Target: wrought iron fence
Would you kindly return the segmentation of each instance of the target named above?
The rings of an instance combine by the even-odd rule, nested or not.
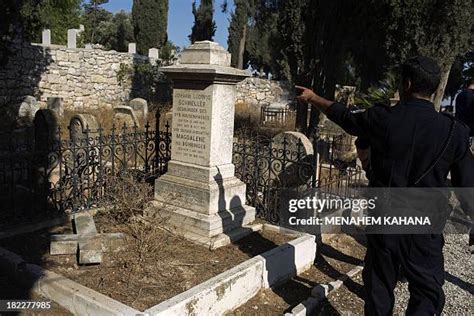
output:
[[[100,127],[96,130],[85,129],[82,138],[70,140],[59,127],[50,146],[36,146],[32,143],[11,143],[0,148],[0,186],[3,190],[0,195],[3,207],[15,216],[27,209],[30,217],[32,212],[62,211],[69,210],[73,212],[99,205],[107,189],[114,177],[129,174],[141,181],[155,182],[153,180],[167,171],[167,164],[171,155],[171,132],[168,124],[160,131],[158,112],[154,129],[148,124],[140,131],[136,126],[130,128],[125,125],[120,127],[113,126],[107,133]],[[2,216],[8,215],[3,212]]]
[[[15,142],[10,141],[8,137],[0,137],[0,201],[2,205],[1,218],[9,215],[18,218],[18,214],[26,209],[28,218],[33,214],[42,215],[46,210],[59,211],[75,211],[96,206],[100,206],[107,189],[114,178],[126,174],[134,176],[138,180],[153,183],[155,179],[167,171],[167,164],[171,157],[171,132],[168,123],[161,131],[159,124],[159,113],[157,113],[156,125],[153,129],[148,123],[142,131],[136,128],[114,127],[107,133],[101,129],[84,131],[83,137],[72,140],[64,136],[62,131],[58,129],[53,143],[46,149],[38,150],[33,141],[32,130]],[[360,169],[355,165],[355,156],[346,154],[351,151],[352,139],[345,136],[321,134],[313,140],[311,146],[316,155],[307,152],[307,148],[300,140],[296,144],[284,138],[280,141],[259,135],[251,135],[242,131],[235,134],[233,148],[233,160],[236,170],[236,174],[247,186],[247,203],[256,207],[258,216],[273,222],[278,222],[278,214],[279,192],[282,188],[297,187],[301,189],[318,188],[339,196],[349,196],[358,184],[361,177]]]
[[[279,218],[278,211],[281,190],[287,188],[296,188],[302,192],[312,188],[320,188],[324,193],[345,197],[354,196],[361,179],[361,170],[355,163],[355,157],[341,155],[343,150],[349,150],[350,141],[342,137],[336,137],[324,135],[320,135],[312,141],[313,153],[308,152],[300,139],[294,145],[286,137],[280,141],[259,135],[250,135],[245,131],[236,134],[234,141],[233,160],[236,170],[236,176],[242,180],[247,186],[247,203],[255,207],[257,211],[257,216],[278,224]]]
[[[261,108],[260,125],[265,126],[279,126],[294,125],[296,117],[296,111],[288,108],[280,108],[282,109],[267,107],[269,106],[265,106]]]

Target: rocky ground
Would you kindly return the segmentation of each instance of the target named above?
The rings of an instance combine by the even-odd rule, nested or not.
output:
[[[446,295],[446,303],[443,311],[444,315],[472,315],[474,308],[474,302],[473,298],[474,290],[474,273],[472,257],[467,246],[468,242],[468,235],[459,235],[451,234],[445,236],[446,243],[444,249],[446,277],[446,281],[443,287]],[[344,286],[329,295],[328,300],[320,310],[318,314],[323,315],[363,315],[363,302],[362,279],[360,273]],[[396,301],[394,312],[395,315],[403,315],[408,303],[409,296],[408,283],[399,283],[395,291]]]
[[[443,287],[446,297],[446,302],[444,310],[444,315],[468,315],[474,313],[474,275],[473,258],[467,246],[468,242],[468,235],[449,234],[451,235],[445,235],[444,259],[445,258],[446,281]],[[396,294],[397,302],[395,306],[395,312],[402,313],[406,307],[409,299],[408,283],[401,284],[399,283],[396,289]]]

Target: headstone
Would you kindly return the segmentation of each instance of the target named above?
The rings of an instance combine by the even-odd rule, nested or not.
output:
[[[54,166],[54,160],[51,161],[50,153],[55,152],[59,144],[59,135],[57,131],[57,117],[55,113],[48,109],[41,109],[36,112],[34,120],[34,143],[35,157],[33,169],[33,180],[32,182],[40,202],[41,199],[46,199],[52,182],[50,170],[52,170]]]
[[[283,165],[281,169],[273,170],[275,175],[278,179],[281,186],[288,187],[306,186],[313,175],[317,179],[318,168],[313,168],[319,164],[313,164],[314,154],[314,150],[311,142],[303,133],[289,131],[278,134],[272,140],[272,149],[280,155],[285,157],[286,165]],[[298,160],[298,163],[293,162]]]
[[[235,85],[247,77],[244,71],[230,67],[230,54],[218,44],[208,41],[195,43],[182,52],[182,64],[162,68],[163,72],[173,81],[173,109],[171,159],[168,165],[168,172],[155,182],[155,205],[157,212],[166,217],[171,228],[176,229],[186,237],[196,242],[213,248],[224,245],[237,235],[244,236],[250,229],[241,228],[255,219],[255,209],[245,204],[246,196],[246,185],[235,177],[232,161],[233,130],[234,124]]]
[[[148,57],[150,58],[157,59],[159,58],[159,50],[156,48],[150,48],[148,53]]]
[[[85,44],[85,49],[89,49],[87,50],[92,49],[93,49],[93,48],[92,44],[88,43],[89,44]]]
[[[33,123],[33,121],[38,110],[39,110],[39,106],[37,100],[32,96],[26,96],[21,103],[17,105],[18,109],[17,110],[17,116],[16,120],[17,126],[22,127],[31,126]]]
[[[67,34],[67,48],[69,49],[73,49],[77,48],[77,42],[76,44],[78,31],[77,29],[68,29]]]
[[[171,127],[172,126],[173,116],[172,110],[169,111],[164,114],[163,118],[163,122],[160,122],[160,126],[162,126],[162,129],[165,130],[167,125]]]
[[[91,114],[75,114],[70,120],[69,127],[70,139],[75,142],[79,141],[86,138],[88,134],[90,138],[97,135],[97,131],[99,127],[96,118]],[[88,132],[85,131],[88,130]]]
[[[42,45],[49,46],[51,45],[51,31],[48,29],[46,29],[42,31]]]
[[[82,24],[79,25],[79,30],[80,32],[84,32],[85,28],[86,27]]]
[[[138,119],[141,126],[144,126],[148,120],[148,106],[147,101],[141,98],[136,98],[131,100],[129,104],[135,113]]]
[[[47,108],[55,112],[58,117],[61,118],[62,118],[64,113],[63,98],[59,97],[48,97],[47,100]]]
[[[75,234],[55,235],[50,236],[50,255],[66,255],[77,254],[79,264],[97,264],[102,262],[104,252],[115,252],[121,250],[121,248],[125,235],[121,233],[98,234],[93,217],[87,213],[75,214],[73,219],[75,231]]]
[[[135,125],[140,128],[140,124],[136,114],[135,113],[132,107],[128,106],[117,106],[113,108],[114,114],[114,116],[113,121],[117,128],[121,128],[125,125],[129,128],[133,128]]]
[[[56,144],[58,140],[59,136],[57,132],[57,118],[56,114],[52,111],[48,109],[41,109],[36,112],[34,120],[35,146],[36,151],[44,152],[48,152],[52,150]]]
[[[128,46],[128,53],[131,54],[136,54],[136,43],[129,43]]]

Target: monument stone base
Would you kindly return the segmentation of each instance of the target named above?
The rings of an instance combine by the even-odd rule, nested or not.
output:
[[[202,245],[211,249],[215,249],[227,245],[240,239],[258,230],[260,225],[250,225],[255,219],[255,208],[244,205],[240,208],[236,208],[229,211],[222,211],[217,214],[211,215],[206,215],[190,210],[170,205],[169,203],[157,201],[151,201],[150,210],[154,216],[160,216],[166,222],[166,227],[195,243]]]
[[[234,168],[232,164],[216,167],[201,167],[180,162],[170,161],[168,173],[156,180],[155,191],[155,199],[152,203],[154,212],[165,219],[167,226],[189,239],[201,244],[211,247],[222,246],[253,232],[252,228],[247,225],[255,220],[255,208],[245,205],[246,185],[234,176]]]

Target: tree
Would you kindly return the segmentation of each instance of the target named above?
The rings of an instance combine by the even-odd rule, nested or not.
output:
[[[135,39],[137,43],[137,49],[140,54],[147,54],[149,48],[161,48],[167,41],[167,35],[168,13],[169,5],[168,0],[133,0],[132,14],[133,26]]]
[[[89,6],[89,10],[91,11],[92,20],[90,25],[91,33],[90,37],[89,39],[90,43],[94,43],[94,36],[96,29],[98,21],[98,14],[99,6],[108,2],[108,0],[90,0]]]
[[[381,8],[379,15],[384,17],[384,22],[380,19],[379,28],[386,30],[386,39],[385,46],[391,64],[399,63],[413,55],[423,55],[434,58],[440,64],[442,71],[442,80],[437,90],[434,102],[437,109],[439,109],[448,79],[451,67],[455,60],[456,56],[463,54],[473,43],[473,23],[474,7],[471,0],[416,0],[400,2],[399,0],[371,0],[373,6]]]
[[[303,69],[305,55],[304,48],[304,43],[306,27],[305,14],[308,8],[309,2],[308,0],[289,0],[283,2],[279,8],[278,26],[280,42],[275,45],[278,45],[280,49],[280,56],[278,60],[280,70],[285,78],[289,80],[291,84],[296,83],[301,70]]]
[[[113,18],[114,31],[115,35],[111,43],[110,48],[117,51],[122,52],[128,52],[128,44],[134,41],[133,28],[130,15],[129,13],[122,10],[122,11],[116,13]]]
[[[196,1],[193,1],[192,6],[192,10],[194,17],[194,23],[191,34],[189,36],[191,43],[198,41],[208,40],[212,41],[216,31],[216,25],[213,19],[213,15],[214,11],[213,6],[213,0],[201,0],[199,7],[196,6]]]
[[[231,65],[243,70],[244,62],[244,55],[246,48],[247,37],[250,19],[253,18],[255,11],[255,0],[235,0],[235,10],[231,14],[231,18],[229,26],[228,49],[232,57]],[[225,8],[228,6],[226,1],[223,6]]]
[[[104,9],[99,6],[100,1],[91,0],[90,2],[83,5],[83,14],[81,17],[81,21],[85,28],[84,35],[85,41],[89,43],[95,44],[97,43],[108,47],[108,43],[110,42],[111,32],[113,32],[112,21],[113,17],[112,13]]]
[[[274,0],[265,0],[255,4],[253,11],[251,12],[253,16],[248,26],[246,46],[246,57],[254,69],[259,69],[261,74],[264,72],[271,72],[276,78],[278,73],[278,65],[276,61],[279,53],[279,47],[275,44],[279,42],[278,25],[278,1]]]

